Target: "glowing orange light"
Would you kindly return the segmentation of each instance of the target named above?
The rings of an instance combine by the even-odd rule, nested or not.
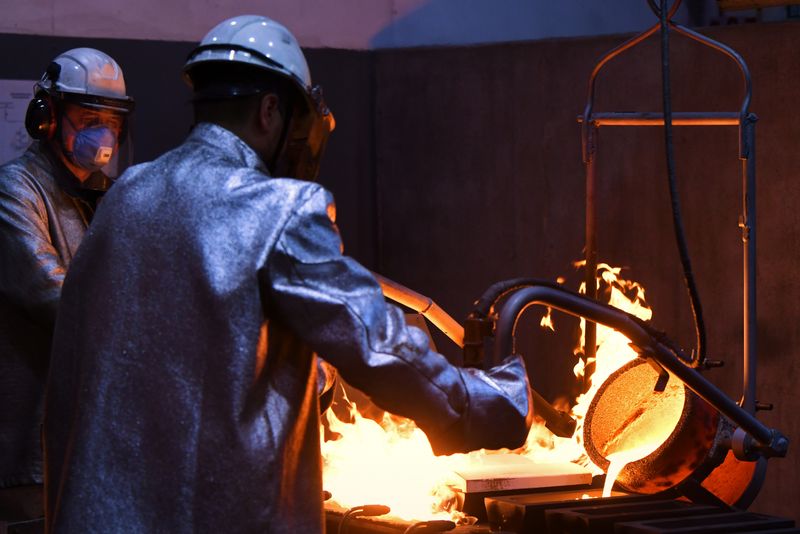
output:
[[[576,398],[569,413],[579,423],[573,438],[557,438],[541,424],[533,424],[524,447],[514,451],[479,451],[442,457],[434,456],[426,436],[412,421],[386,414],[380,423],[361,416],[354,403],[350,403],[350,422],[341,421],[330,409],[325,416],[329,431],[338,435],[338,439],[321,442],[324,467],[324,488],[332,493],[332,501],[345,508],[374,503],[389,505],[392,516],[411,521],[438,519],[464,520],[464,514],[458,511],[461,500],[458,487],[463,485],[457,474],[491,462],[489,457],[500,454],[516,454],[539,464],[571,462],[587,468],[595,475],[604,472],[590,461],[582,442],[582,426],[590,402],[605,379],[621,366],[637,357],[625,336],[598,324],[596,358],[594,371],[591,377],[589,390]],[[653,315],[645,302],[644,290],[638,283],[619,279],[621,269],[602,264],[597,268],[598,276],[610,289],[610,304],[646,321]],[[581,320],[581,339],[574,354],[578,356],[574,371],[577,378],[581,380],[587,366],[583,359],[585,321]],[[554,329],[549,308],[540,323],[544,327]],[[635,446],[608,453],[634,454]],[[612,485],[615,477],[609,476]]]

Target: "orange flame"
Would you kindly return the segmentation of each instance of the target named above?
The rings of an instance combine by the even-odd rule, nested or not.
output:
[[[393,516],[408,520],[451,519],[451,510],[457,509],[455,492],[449,489],[461,455],[450,457],[435,457],[427,437],[411,420],[385,414],[380,424],[361,415],[354,402],[349,404],[352,423],[343,422],[329,409],[326,415],[329,430],[341,435],[339,439],[322,442],[325,488],[332,493],[335,502],[346,508],[367,504],[385,504],[390,506]]]
[[[342,507],[349,508],[366,504],[385,504],[391,508],[391,516],[410,521],[438,519],[464,520],[464,514],[458,511],[462,496],[455,490],[457,473],[460,469],[483,464],[489,455],[512,453],[524,456],[536,463],[574,462],[591,470],[592,474],[601,474],[602,470],[591,462],[583,447],[583,422],[590,402],[605,379],[617,369],[637,356],[626,337],[598,324],[596,359],[590,390],[576,398],[570,412],[579,424],[573,438],[558,438],[540,424],[534,423],[523,448],[513,451],[477,451],[449,456],[434,456],[426,436],[411,420],[385,414],[380,424],[361,415],[355,404],[348,401],[351,422],[341,421],[330,409],[325,416],[328,430],[339,435],[337,440],[322,441],[324,488],[332,493],[332,501]],[[607,286],[610,304],[648,321],[653,314],[645,302],[644,289],[637,283],[619,278],[621,269],[601,264],[597,266],[599,288],[601,279]],[[587,365],[583,360],[585,337],[585,320],[581,320],[581,337],[574,354],[578,357],[574,370],[577,378],[582,380]],[[549,308],[541,322],[542,327],[553,329]],[[576,267],[582,266],[584,262],[577,262]]]

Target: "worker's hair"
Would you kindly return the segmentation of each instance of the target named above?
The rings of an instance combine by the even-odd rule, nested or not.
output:
[[[196,65],[189,74],[192,82],[194,117],[196,123],[205,122],[242,124],[251,118],[256,111],[264,94],[274,94],[278,97],[281,114],[285,117],[287,108],[292,105],[292,97],[295,90],[289,81],[264,69],[240,63],[218,62],[209,62]]]

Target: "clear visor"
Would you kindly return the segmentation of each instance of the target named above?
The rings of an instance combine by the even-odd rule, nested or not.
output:
[[[131,138],[131,118],[129,113],[118,108],[110,108],[91,104],[79,103],[65,103],[62,112],[63,120],[68,120],[74,132],[101,126],[107,127],[114,135],[117,141],[109,161],[99,170],[112,180],[118,177],[133,163],[133,150]],[[63,138],[65,150],[72,151],[71,142],[75,140],[68,137]]]
[[[135,129],[132,119],[127,117],[121,134],[118,138],[118,145],[109,162],[101,170],[105,175],[114,180],[123,174],[127,168],[133,165],[134,149],[131,132]]]
[[[78,104],[67,104],[64,110],[64,114],[68,119],[76,130],[82,130],[88,128],[99,126],[106,126],[119,138],[125,125],[127,119],[127,115],[115,110],[101,108],[89,107]]]
[[[329,136],[335,127],[335,121],[333,115],[325,103],[320,87],[315,87],[310,95],[302,102],[295,102],[291,119],[281,152],[277,159],[276,172],[277,176],[287,176],[305,180],[313,181],[318,178],[320,162]]]

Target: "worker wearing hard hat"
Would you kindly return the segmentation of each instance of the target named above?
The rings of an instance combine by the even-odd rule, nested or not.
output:
[[[402,311],[386,303],[372,273],[342,253],[332,196],[313,180],[334,119],[312,83],[304,55],[292,34],[279,23],[261,16],[239,16],[215,26],[190,55],[184,71],[193,90],[196,124],[184,143],[154,161],[130,168],[108,193],[66,279],[56,331],[45,419],[48,524],[52,532],[193,532],[255,532],[306,533],[323,532],[321,467],[316,353],[335,366],[343,377],[388,411],[414,419],[426,433],[437,453],[522,445],[532,416],[525,366],[517,355],[488,371],[458,368],[430,349],[425,333],[406,324]]]
[[[43,476],[40,430],[44,390],[57,305],[65,273],[91,219],[98,198],[111,182],[102,170],[109,168],[124,134],[126,120],[133,107],[133,100],[127,96],[122,71],[113,59],[98,50],[78,47],[55,58],[34,88],[34,96],[27,110],[25,125],[34,141],[23,155],[0,167],[0,522],[41,516],[41,487]]]

